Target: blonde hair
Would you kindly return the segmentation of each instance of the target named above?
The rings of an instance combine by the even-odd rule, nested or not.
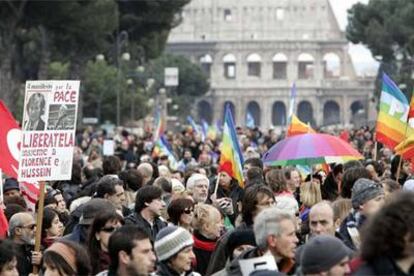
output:
[[[218,209],[214,206],[202,203],[198,203],[200,204],[195,205],[194,212],[194,216],[192,224],[194,230],[202,231],[203,230],[203,226],[209,223],[211,223],[212,219],[212,215],[213,215],[215,211],[220,215],[221,215]]]
[[[302,184],[300,188],[300,198],[302,203],[307,207],[311,207],[322,200],[320,185],[319,183],[311,181]]]
[[[332,207],[334,212],[334,221],[336,221],[339,219],[341,223],[345,218],[346,218],[352,208],[352,206],[351,199],[343,198],[339,198],[332,203]]]

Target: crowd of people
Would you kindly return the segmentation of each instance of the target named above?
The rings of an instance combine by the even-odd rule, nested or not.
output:
[[[71,180],[47,183],[41,237],[41,251],[34,251],[37,210],[29,210],[16,179],[6,178],[3,184],[3,217],[9,228],[0,242],[0,275],[237,275],[414,275],[414,185],[410,163],[403,161],[389,149],[376,147],[370,128],[338,131],[334,134],[349,142],[364,155],[365,159],[326,166],[314,166],[308,176],[300,167],[269,167],[262,164],[261,156],[285,135],[271,130],[265,133],[257,129],[236,128],[244,160],[243,167],[244,183],[239,183],[232,175],[231,167],[217,165],[220,158],[220,140],[213,137],[203,137],[189,128],[178,133],[166,132],[166,137],[177,160],[177,166],[172,166],[169,156],[162,153],[154,154],[151,133],[135,134],[124,129],[117,129],[111,138],[105,130],[85,129],[78,131]],[[243,265],[246,261],[266,257],[274,266],[258,267],[247,273]],[[115,156],[103,156],[103,141],[110,138],[116,142]],[[41,271],[33,273],[33,266]]]

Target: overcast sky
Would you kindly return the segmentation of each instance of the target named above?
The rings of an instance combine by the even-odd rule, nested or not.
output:
[[[350,45],[350,49],[349,51],[351,55],[353,61],[358,73],[361,74],[366,70],[371,71],[375,71],[378,65],[373,58],[369,50],[364,47],[360,45]],[[347,10],[354,4],[358,2],[368,3],[368,0],[330,0],[332,7],[337,18],[339,24],[342,30],[345,30],[347,23]]]

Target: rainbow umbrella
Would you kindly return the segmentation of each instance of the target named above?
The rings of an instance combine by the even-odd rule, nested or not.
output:
[[[279,165],[283,166],[290,165],[308,165],[326,163],[343,163],[350,160],[362,159],[364,157],[348,143],[341,139],[332,135],[315,133],[310,133],[306,134],[298,135],[284,139],[273,146],[263,155],[263,163],[270,166],[275,166]]]

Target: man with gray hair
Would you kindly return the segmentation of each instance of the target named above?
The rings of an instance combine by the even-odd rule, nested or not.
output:
[[[209,184],[209,180],[205,175],[197,173],[195,173],[187,180],[187,184],[186,187],[188,192],[192,197],[195,203],[202,203],[206,202],[208,196]]]
[[[28,212],[20,212],[15,214],[10,218],[9,225],[9,238],[15,245],[17,252],[18,250],[17,263],[17,267],[20,275],[28,275],[31,271],[33,265],[40,265],[41,263],[42,256],[41,252],[34,251],[34,240],[36,225],[34,218],[32,214]]]
[[[153,174],[153,168],[150,163],[144,162],[137,167],[138,172],[141,174],[143,178],[142,182],[142,186],[144,186],[149,182],[152,180]]]
[[[272,255],[280,272],[288,274],[294,272],[295,268],[295,250],[299,241],[296,235],[296,218],[290,213],[273,207],[265,209],[258,214],[254,221],[254,226],[253,226],[257,247],[246,251],[241,254],[238,259],[234,260],[227,270],[228,275],[241,275],[239,264],[239,260],[242,260],[259,257],[265,255]]]

